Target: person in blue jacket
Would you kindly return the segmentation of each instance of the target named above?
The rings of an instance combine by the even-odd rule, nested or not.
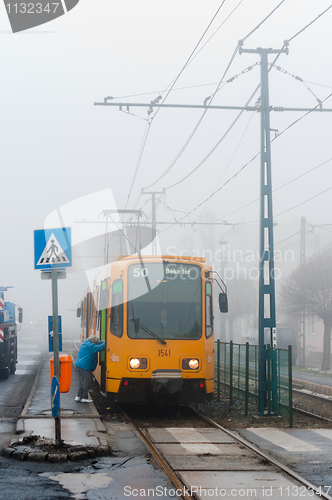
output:
[[[98,360],[98,352],[99,352],[105,349],[105,342],[99,340],[96,335],[91,335],[83,341],[80,348],[76,359],[75,364],[79,379],[77,393],[75,399],[76,402],[90,403],[93,401],[88,396],[88,392],[92,378],[92,373],[96,368]]]

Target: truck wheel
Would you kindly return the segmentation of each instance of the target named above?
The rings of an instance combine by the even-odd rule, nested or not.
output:
[[[16,372],[17,354],[17,340],[15,337],[13,348],[13,356],[10,363],[10,373],[13,374]]]
[[[10,374],[14,374],[16,371],[16,359],[14,359],[11,361],[10,368]]]
[[[1,372],[2,376],[4,379],[8,379],[10,372],[10,368],[8,367],[9,368],[2,369]]]

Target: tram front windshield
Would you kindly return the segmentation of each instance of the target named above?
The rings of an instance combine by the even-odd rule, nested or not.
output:
[[[199,339],[202,334],[202,312],[201,308],[202,298],[201,269],[198,265],[166,263],[148,263],[141,266],[140,264],[131,265],[128,270],[128,301],[127,305],[128,317],[128,336],[133,339],[151,339],[152,337],[146,329],[163,339]]]

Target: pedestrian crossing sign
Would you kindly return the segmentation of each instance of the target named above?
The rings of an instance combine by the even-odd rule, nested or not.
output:
[[[55,229],[35,230],[34,233],[34,257],[35,269],[47,269],[68,267],[72,265],[71,242],[71,228],[53,228]]]

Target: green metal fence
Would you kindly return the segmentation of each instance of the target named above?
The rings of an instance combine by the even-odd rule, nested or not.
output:
[[[234,399],[244,400],[245,404],[245,413],[247,416],[249,409],[249,403],[256,405],[258,410],[258,369],[259,355],[258,346],[246,344],[238,344],[231,342],[227,343],[218,341],[216,342],[215,357],[215,378],[217,393],[217,399],[219,402],[221,393],[229,395],[231,405]],[[292,398],[292,356],[291,345],[288,350],[278,349],[273,349],[268,345],[266,348],[266,394],[265,415],[279,415],[288,418],[290,427],[293,427]]]

